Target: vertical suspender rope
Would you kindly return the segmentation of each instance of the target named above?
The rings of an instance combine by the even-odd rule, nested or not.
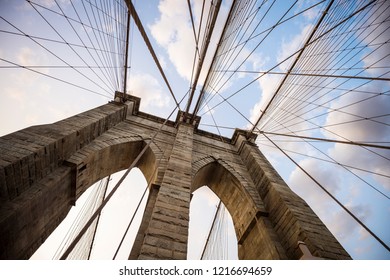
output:
[[[130,13],[128,10],[127,25],[126,42],[125,56],[124,71],[124,83],[123,94],[126,94],[127,86],[127,75],[128,61],[129,37],[130,25],[130,21],[131,15],[130,17]]]
[[[210,78],[210,76],[211,70],[214,65],[218,51],[219,46],[220,46],[227,28],[228,24],[230,21],[233,15],[234,8],[236,5],[237,0],[233,0],[233,2],[230,8],[228,16],[226,21],[216,49],[208,72],[201,91],[194,109],[193,112],[193,117],[197,114],[201,104],[203,98],[205,93],[205,86]]]
[[[91,256],[93,246],[96,236],[97,230],[101,215],[101,213],[99,213],[95,227],[92,239],[89,250],[87,259],[89,260]],[[107,192],[110,179],[111,175],[110,174],[107,178],[107,179],[103,195],[102,199],[102,203],[105,197]]]
[[[220,200],[218,204],[217,209],[215,213],[211,227],[205,244],[202,252],[201,257],[200,259],[202,260],[204,256],[205,252],[209,242],[211,235],[213,229],[216,221],[219,210],[220,210],[222,201]]]

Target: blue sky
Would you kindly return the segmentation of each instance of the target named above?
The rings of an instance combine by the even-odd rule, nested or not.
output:
[[[92,70],[80,69],[83,75],[73,69],[49,67],[36,69],[45,74],[57,77],[89,89],[93,92],[23,69],[0,68],[0,81],[3,91],[0,97],[0,116],[8,121],[0,125],[0,136],[35,124],[50,123],[100,105],[112,99],[115,86],[107,85],[101,74],[95,75]],[[386,243],[390,244],[390,204],[388,199],[379,194],[344,168],[311,158],[316,157],[329,160],[328,155],[346,165],[374,171],[380,174],[389,174],[389,161],[360,148],[330,143],[318,143],[286,142],[280,137],[273,137],[284,149],[302,154],[288,153],[332,192]],[[186,1],[175,0],[153,1],[133,1],[178,101],[186,94],[190,86],[192,65],[195,49],[193,34]],[[266,1],[262,9],[271,9],[258,29],[251,25],[243,25],[255,34],[262,34],[245,44],[229,68],[233,70],[241,64],[240,71],[267,71],[298,50],[315,23],[327,1],[297,1],[285,17],[297,16],[274,28],[267,37],[260,31],[269,30],[295,1]],[[259,135],[258,144],[292,189],[304,198],[353,257],[359,259],[390,259],[390,254],[374,240],[306,177],[299,169]],[[0,1],[0,25],[2,31],[18,32],[9,23],[14,25],[27,34],[59,40],[63,40],[42,18],[33,7],[43,13],[66,41],[80,44],[80,40],[65,19],[41,7],[45,7],[59,12],[61,7],[69,17],[77,18],[71,4],[81,9],[80,1],[61,0],[56,2],[49,0],[36,0],[32,5],[24,1],[4,1]],[[218,133],[216,129],[208,125],[214,125],[211,113],[220,127],[252,128],[248,121],[255,122],[281,79],[282,75],[265,75],[228,100],[247,118],[244,118],[226,102],[214,107],[222,101],[218,94],[210,94],[209,108],[201,109],[202,124],[199,128]],[[130,67],[128,82],[129,93],[142,97],[141,110],[166,118],[174,107],[174,103],[136,27],[132,22],[131,29]],[[349,80],[348,82],[336,80],[329,84],[334,90],[328,92],[322,106],[304,116],[308,118],[325,113],[311,121],[323,126],[351,121],[351,115],[364,117],[389,112],[390,104],[388,96],[377,97],[347,108],[348,115],[337,110],[365,97],[360,93],[342,95],[342,88],[385,92],[389,90],[389,82],[372,82],[363,86],[364,81]],[[1,32],[0,66],[10,66],[5,60],[22,65],[67,65],[83,65],[82,58],[94,65],[89,53],[85,49],[37,39],[51,53],[27,37]],[[352,46],[355,40],[373,47],[345,49],[344,67],[352,65],[375,65],[362,73],[368,76],[373,75],[388,77],[389,59],[385,44],[370,55],[370,50],[377,44],[389,39],[388,20],[381,29],[372,29],[370,37],[363,32],[349,39]],[[335,134],[357,141],[389,141],[389,126],[375,122],[358,122],[309,130],[313,125],[306,121],[290,127],[296,131],[302,131],[307,136],[334,138]],[[230,75],[223,76],[221,82],[214,84],[226,98],[260,75],[255,73],[238,72],[227,81],[223,79]],[[224,0],[197,89],[196,95],[202,86],[231,2]],[[376,176],[354,169],[353,171],[389,197],[390,182],[388,177]],[[191,1],[196,26],[200,22],[201,1]],[[216,200],[204,191],[203,202],[209,205],[212,211]],[[289,59],[275,68],[274,72],[285,72],[293,59]],[[221,128],[220,132],[229,138],[234,130]],[[385,5],[380,17],[387,18],[390,12]],[[389,116],[374,119],[389,125]],[[358,70],[350,70],[343,74],[354,75]],[[84,29],[75,25],[81,34]],[[264,38],[259,48],[253,49]],[[376,56],[381,58],[381,62],[375,61]],[[299,13],[312,6],[306,13]],[[256,15],[255,20],[261,19],[261,15]],[[327,65],[335,67],[330,60]],[[322,88],[317,94],[327,91]],[[340,68],[334,73],[341,74]]]

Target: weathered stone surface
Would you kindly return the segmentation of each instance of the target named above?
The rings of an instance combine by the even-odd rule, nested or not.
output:
[[[347,253],[303,200],[291,191],[254,144],[255,135],[239,129],[230,140],[198,129],[196,124],[192,126],[182,111],[175,122],[169,121],[163,125],[164,119],[138,111],[140,99],[128,96],[125,104],[114,102],[53,124],[31,127],[0,138],[0,259],[28,259],[66,215],[74,201],[92,184],[110,174],[134,166],[141,169],[149,185],[149,195],[143,218],[130,255],[129,259],[186,259],[187,253],[189,214],[191,193],[205,184],[221,199],[232,216],[239,245],[239,258],[244,259],[299,259],[302,254],[297,241],[303,241],[314,256],[333,259],[349,259]],[[144,154],[134,163],[142,150]]]

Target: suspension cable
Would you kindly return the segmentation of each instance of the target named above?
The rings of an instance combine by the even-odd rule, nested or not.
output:
[[[138,15],[133,5],[131,0],[125,0],[126,3],[128,7],[129,11],[143,38],[145,43],[147,46],[149,51],[152,56],[157,67],[159,69],[160,73],[164,80],[175,103],[178,110],[180,110],[179,104],[176,98],[168,81],[160,63],[155,52],[149,39],[144,28]]]
[[[188,103],[187,102],[186,114],[188,114],[192,101],[194,94],[198,81],[200,74],[203,68],[203,64],[206,56],[212,33],[213,33],[217,17],[218,16],[222,0],[217,0],[212,14],[212,19],[204,39],[205,42],[203,47],[202,48],[198,63],[197,69],[191,90]]]

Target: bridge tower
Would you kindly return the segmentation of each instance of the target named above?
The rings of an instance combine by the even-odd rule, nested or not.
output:
[[[175,121],[170,121],[139,111],[140,99],[127,95],[121,100],[118,93],[116,99],[105,105],[52,124],[29,127],[0,138],[0,259],[28,259],[59,224],[82,193],[97,181],[115,172],[128,168],[144,149],[143,155],[135,163],[150,184],[149,195],[140,228],[128,259],[186,259],[191,192],[202,186],[207,185],[222,200],[232,217],[237,238],[240,259],[298,259],[313,256],[326,259],[350,259],[349,255],[305,202],[290,189],[259,150],[255,143],[256,135],[238,128],[231,139],[226,138],[198,129],[199,118],[180,112]],[[302,251],[302,242],[306,245]]]

